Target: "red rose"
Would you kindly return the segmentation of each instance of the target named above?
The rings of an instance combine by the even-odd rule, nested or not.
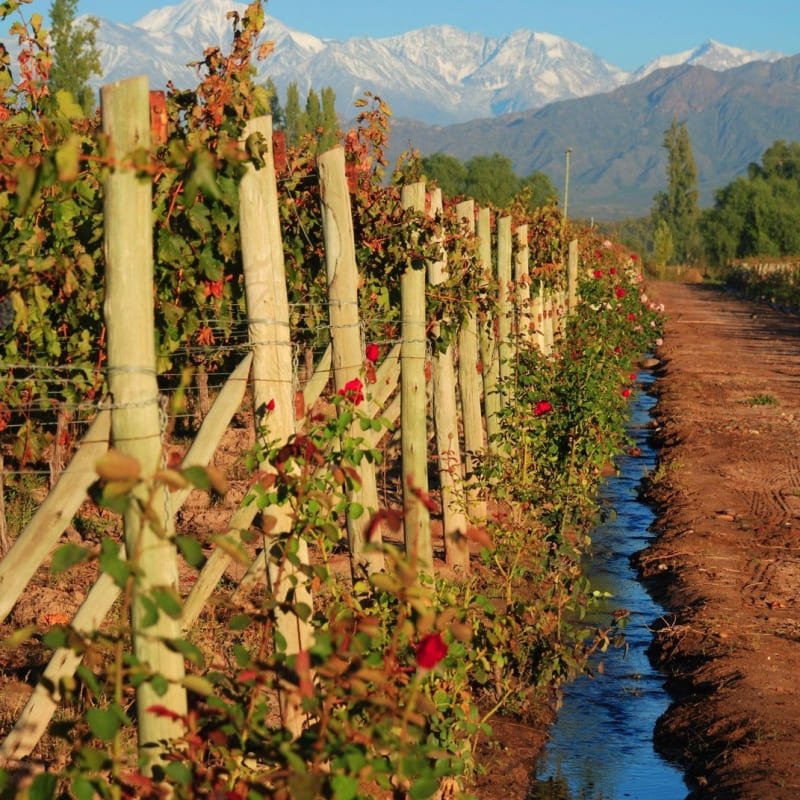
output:
[[[540,416],[549,412],[552,410],[552,405],[547,401],[538,401],[533,410],[534,415]]]
[[[628,398],[630,396],[631,392],[630,388],[624,388],[621,393],[624,398]]]
[[[339,390],[338,394],[348,399],[356,406],[360,404],[364,399],[363,388],[363,384],[358,378],[354,378],[346,383],[344,387]]]
[[[425,669],[431,669],[437,665],[447,654],[448,648],[446,644],[439,633],[425,635],[416,646],[415,652],[416,660],[419,666]]]
[[[603,271],[598,269],[599,270],[595,270],[593,274],[595,278],[599,279],[603,277]]]
[[[366,346],[365,354],[368,361],[372,363],[376,362],[379,356],[379,349],[377,345],[373,343],[371,343]]]
[[[625,290],[621,287],[616,285],[615,290],[615,294],[618,299],[620,299],[624,298],[626,294]]]
[[[631,254],[630,258],[632,259],[630,260],[636,261],[638,257],[636,254]]]
[[[274,411],[276,405],[274,397],[273,399],[272,397],[266,405],[266,409],[269,413],[270,412]]]
[[[615,275],[616,273],[616,269],[612,267],[612,268],[609,269],[609,274],[611,275]]]

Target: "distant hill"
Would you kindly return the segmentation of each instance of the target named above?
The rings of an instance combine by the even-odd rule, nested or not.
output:
[[[412,120],[394,119],[390,157],[413,146],[423,155],[444,151],[465,161],[477,154],[501,153],[511,158],[517,174],[526,175],[535,170],[544,171],[560,189],[564,185],[565,150],[571,146],[569,215],[611,219],[647,214],[654,194],[665,187],[666,153],[662,147],[663,135],[673,116],[687,125],[698,170],[702,205],[712,204],[713,192],[744,172],[775,140],[800,141],[800,54],[770,63],[756,62],[719,72],[705,67],[685,65],[651,72],[642,79],[604,94],[553,103],[537,110],[446,126],[427,126]]]

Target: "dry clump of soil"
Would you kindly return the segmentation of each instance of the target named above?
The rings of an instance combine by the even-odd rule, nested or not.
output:
[[[669,687],[676,700],[657,726],[656,745],[688,766],[696,798],[800,798],[800,620],[798,616],[800,571],[800,319],[737,299],[720,289],[703,284],[652,284],[651,291],[665,304],[669,319],[660,356],[662,363],[657,383],[656,440],[661,449],[658,467],[650,478],[648,493],[657,510],[656,541],[637,560],[648,585],[669,610],[655,636],[652,655],[670,675]]]

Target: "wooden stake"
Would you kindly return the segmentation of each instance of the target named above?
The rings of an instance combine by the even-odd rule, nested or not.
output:
[[[497,341],[497,318],[491,318],[479,327],[479,342],[482,370],[486,430],[489,453],[497,454],[497,444],[495,438],[499,433],[499,413],[501,405],[499,390],[500,368]],[[489,209],[481,209],[478,214],[476,232],[478,238],[481,266],[487,277],[493,275],[492,252],[491,218]]]
[[[288,302],[272,145],[272,119],[266,115],[249,122],[244,131],[242,145],[260,151],[260,165],[249,162],[240,185],[239,198],[240,228],[249,335],[253,353],[252,377],[256,432],[263,445],[271,441],[287,442],[295,433],[294,381]],[[307,541],[291,532],[292,520],[285,508],[270,508],[268,512],[277,522],[271,533],[276,543],[288,535],[298,536],[294,544],[296,564],[280,548],[270,548],[268,576],[274,600],[290,606],[290,610],[276,612],[277,639],[285,643],[285,654],[294,655],[309,648],[313,637],[310,625],[302,615],[314,607],[308,579],[302,568],[310,564]],[[281,693],[280,702],[283,725],[295,736],[301,733],[306,718],[298,698]]]
[[[486,448],[483,423],[481,401],[482,381],[479,368],[478,324],[475,310],[469,310],[458,335],[458,376],[464,434],[464,448],[465,480],[467,488],[467,513],[470,519],[479,523],[484,522],[486,518],[486,503],[481,498],[477,486],[477,470]],[[473,200],[467,200],[457,204],[456,212],[460,220],[465,221],[468,235],[475,237],[475,209]],[[475,268],[481,268],[476,263]]]
[[[171,533],[172,525],[165,488],[148,486],[148,478],[161,466],[163,455],[162,428],[156,370],[154,323],[152,187],[134,165],[134,152],[150,147],[150,103],[147,77],[137,77],[104,86],[101,91],[103,133],[109,138],[111,167],[104,184],[106,279],[105,319],[106,323],[109,384],[113,400],[111,431],[115,448],[140,462],[143,483],[133,492],[136,502],[123,516],[127,554],[142,570],[133,590],[132,607],[133,648],[136,658],[144,667],[168,680],[166,691],[156,691],[150,681],[143,682],[135,691],[140,755],[149,774],[160,759],[165,742],[179,737],[184,729],[180,719],[187,711],[186,691],[181,684],[185,674],[183,655],[167,643],[181,636],[179,620],[159,611],[157,623],[149,624],[150,611],[143,601],[154,589],[178,590],[178,557]],[[169,709],[176,717],[150,712],[152,705]]]
[[[436,352],[432,357],[433,407],[438,459],[437,463],[441,494],[445,557],[447,565],[466,572],[469,567],[469,554],[466,536],[466,505],[459,438],[453,346],[450,342],[444,352]],[[446,253],[442,252],[441,260],[428,262],[428,279],[431,286],[436,287],[447,279]],[[441,190],[437,188],[431,191],[429,214],[434,218],[442,213],[443,207]],[[435,338],[438,333],[438,324],[432,332]]]
[[[532,340],[531,321],[531,301],[529,261],[528,224],[523,224],[518,226],[515,232],[516,244],[516,253],[514,263],[514,278],[516,301],[516,319],[517,347],[524,346]]]
[[[568,295],[567,300],[568,308],[571,313],[575,311],[577,300],[578,262],[578,243],[576,239],[569,241],[568,252],[568,271],[567,275]]]
[[[318,161],[326,268],[329,297],[329,314],[333,355],[334,386],[337,392],[344,392],[349,381],[364,379],[364,344],[362,340],[358,301],[358,276],[350,200],[345,169],[344,148],[337,147],[320,155]],[[380,535],[374,531],[373,547],[368,547],[367,536],[368,524],[379,506],[374,464],[363,458],[358,468],[361,486],[352,491],[350,500],[363,508],[363,513],[357,517],[347,515],[347,526],[351,557],[351,567],[354,578],[384,569],[383,552],[379,549]],[[364,392],[365,400],[358,409],[372,417],[374,409],[365,386]],[[362,437],[360,425],[355,421],[349,434],[355,438]]]
[[[425,271],[422,265],[407,267],[401,278],[402,347],[401,352],[401,424],[402,470],[404,509],[404,533],[406,553],[416,560],[419,570],[433,574],[433,553],[429,511],[418,495],[428,496],[427,399],[425,370],[426,354]],[[420,182],[402,187],[401,200],[403,208],[425,213],[425,184]]]
[[[499,218],[497,222],[497,269],[498,291],[498,315],[496,324],[497,336],[497,352],[500,396],[499,410],[504,409],[510,403],[512,392],[513,357],[512,326],[513,307],[511,302],[510,289],[512,277],[512,242],[511,217],[506,215]]]

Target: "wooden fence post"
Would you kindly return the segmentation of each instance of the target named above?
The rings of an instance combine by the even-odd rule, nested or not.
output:
[[[479,341],[482,371],[486,430],[489,453],[497,454],[496,436],[499,432],[499,420],[498,415],[501,403],[498,384],[500,376],[497,340],[496,318],[489,318],[479,329]],[[478,239],[480,259],[485,276],[493,275],[491,221],[489,208],[478,211],[476,232]]]
[[[324,245],[329,298],[329,316],[333,357],[334,384],[337,392],[344,391],[346,384],[363,374],[365,356],[361,333],[358,299],[358,276],[350,200],[345,169],[345,156],[343,147],[336,147],[320,155],[318,161]],[[374,464],[364,458],[359,466],[361,486],[352,492],[351,499],[363,507],[364,513],[358,518],[347,517],[347,523],[353,578],[364,572],[372,573],[384,569],[384,557],[379,547],[367,547],[366,534],[371,517],[379,508]],[[373,404],[367,397],[362,408],[365,413],[372,416]],[[351,428],[352,437],[362,437],[360,425],[356,421]],[[375,530],[373,544],[380,545],[380,534]]]
[[[578,243],[576,239],[572,239],[569,243],[568,250],[568,264],[567,279],[568,295],[567,299],[568,309],[570,313],[574,313],[576,307],[577,301],[578,265]]]
[[[459,439],[454,360],[454,348],[451,341],[444,352],[435,352],[432,357],[433,407],[438,460],[437,465],[441,491],[445,559],[448,566],[465,571],[469,570],[469,553],[466,536],[466,504]],[[447,279],[446,254],[443,250],[441,259],[428,263],[428,281],[434,289]],[[433,217],[443,212],[442,193],[440,188],[432,189],[429,214]]]
[[[152,187],[150,181],[141,177],[132,157],[134,151],[150,147],[150,109],[147,77],[137,77],[104,86],[101,91],[102,127],[109,140],[112,166],[104,183],[106,282],[105,317],[106,322],[109,384],[114,404],[111,423],[112,440],[116,449],[140,462],[143,483],[133,492],[142,505],[134,504],[123,515],[127,555],[142,569],[133,590],[132,619],[134,653],[142,666],[167,679],[166,692],[157,692],[148,679],[136,688],[139,748],[148,772],[157,764],[163,751],[163,742],[177,738],[182,732],[181,718],[187,711],[186,689],[180,684],[185,675],[183,655],[167,643],[181,636],[180,621],[159,610],[157,623],[149,625],[147,608],[142,599],[155,589],[178,591],[178,557],[171,533],[172,523],[168,508],[169,497],[164,487],[147,487],[147,479],[162,466],[163,446],[156,368],[154,326]],[[153,706],[165,707],[175,714],[175,718],[148,710]],[[149,507],[150,513],[145,517],[140,507]]]
[[[533,336],[535,345],[541,353],[545,354],[544,315],[544,304],[543,285],[542,280],[538,281],[536,291],[532,303]]]
[[[543,335],[544,343],[543,352],[547,355],[552,354],[554,346],[555,331],[554,330],[554,293],[550,290],[543,290]]]
[[[249,137],[256,137],[262,161],[258,168],[252,161],[248,163],[239,190],[240,233],[250,342],[253,352],[252,379],[256,432],[263,445],[275,440],[283,442],[295,434],[294,379],[289,311],[272,144],[272,119],[266,116],[249,121],[243,133],[242,148]],[[277,633],[285,642],[286,655],[296,654],[310,647],[312,636],[310,624],[301,616],[300,608],[313,609],[309,580],[301,569],[310,563],[307,543],[301,536],[296,543],[296,555],[299,565],[293,564],[285,554],[275,551],[268,560],[268,574],[271,591],[278,602],[290,601],[297,610],[276,612]],[[295,736],[302,731],[305,715],[297,698],[282,694],[280,700],[283,725]],[[272,508],[268,511],[276,519],[275,534],[288,533],[292,522],[285,510]]]
[[[464,447],[465,479],[467,491],[467,512],[470,519],[480,523],[486,520],[486,502],[482,501],[475,485],[478,465],[485,450],[485,442],[482,416],[481,397],[482,382],[478,367],[479,361],[478,330],[477,315],[474,310],[469,310],[458,334],[458,375],[464,434]],[[475,237],[475,208],[473,200],[464,200],[456,206],[457,217],[466,224],[467,235]]]
[[[404,507],[404,536],[407,555],[416,560],[419,570],[433,574],[433,552],[429,512],[416,493],[428,494],[427,419],[427,399],[425,369],[426,353],[426,337],[425,268],[410,265],[401,276],[401,337],[401,424],[402,472]],[[425,213],[425,184],[420,182],[402,187],[401,200],[403,208]]]
[[[512,319],[513,311],[510,295],[510,288],[512,277],[512,240],[511,217],[506,215],[499,218],[497,222],[497,277],[498,285],[497,348],[498,365],[500,380],[500,409],[507,407],[510,401],[512,392],[511,380],[513,373]]]
[[[528,224],[520,224],[515,231],[516,245],[516,253],[514,263],[514,283],[515,287],[517,347],[527,346],[531,339],[531,299],[529,265]]]

